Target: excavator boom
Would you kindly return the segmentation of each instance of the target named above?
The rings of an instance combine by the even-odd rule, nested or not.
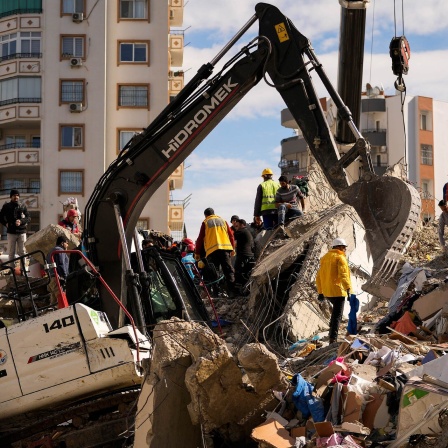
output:
[[[170,105],[162,112],[144,132],[131,141],[100,179],[86,207],[84,237],[89,256],[100,268],[102,274],[113,290],[126,302],[125,273],[122,264],[123,245],[128,251],[138,217],[151,196],[205,137],[230,111],[246,93],[268,74],[270,79],[269,83],[278,90],[299,126],[311,151],[331,185],[343,202],[352,205],[358,213],[367,230],[366,234],[374,263],[374,273],[377,279],[393,274],[399,256],[402,252],[418,220],[420,207],[418,195],[413,187],[394,177],[378,177],[373,171],[369,146],[355,126],[351,114],[332,85],[312,49],[311,44],[277,8],[269,4],[258,3],[253,16],[213,61],[204,65]],[[354,146],[341,156],[326,120],[310,75],[313,70],[317,73],[337,107],[339,115],[346,123],[355,136]],[[257,20],[259,24],[259,35],[227,63],[219,73],[211,77],[215,64]],[[362,161],[364,170],[360,179],[351,186],[344,169],[359,157]],[[114,327],[122,323],[117,306],[110,302],[104,302],[103,307]],[[117,210],[122,219],[125,238],[124,245],[111,228],[111,222],[115,221]]]

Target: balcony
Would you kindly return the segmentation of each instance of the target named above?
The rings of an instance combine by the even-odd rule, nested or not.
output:
[[[29,58],[27,59],[34,58],[42,58],[42,53],[13,53],[8,55],[2,56],[0,56],[0,62],[6,61],[7,60],[18,59],[22,59]]]
[[[169,81],[169,95],[170,97],[174,97],[181,91],[184,86],[184,72],[182,71],[171,71],[170,70],[168,79]]]
[[[386,103],[384,98],[368,98],[366,99],[362,99],[361,104],[361,108],[362,112],[368,113],[369,112],[385,112],[386,110]]]
[[[289,109],[288,108],[281,110],[281,125],[284,127],[292,129],[298,129],[298,126],[296,121],[293,117]]]
[[[373,146],[386,146],[386,129],[364,129],[363,128],[362,133],[365,139]]]
[[[303,137],[299,136],[294,136],[281,140],[281,151],[282,157],[289,155],[306,152],[308,151],[308,147],[307,143]]]
[[[177,67],[181,67],[183,64],[184,42],[184,31],[180,30],[176,31],[172,30],[171,29],[169,37],[169,48],[170,62],[170,66]]]
[[[183,25],[183,0],[169,0],[169,17],[170,23],[169,21],[170,26],[178,27]]]
[[[40,142],[36,141],[29,142],[23,142],[11,143],[0,145],[0,168],[3,173],[13,172],[28,173],[39,173],[40,169]]]
[[[37,124],[40,120],[40,108],[41,98],[17,98],[6,100],[0,102],[0,124],[5,124],[10,122],[19,121],[35,122]]]
[[[171,175],[168,180],[169,182],[169,188],[171,191],[176,189],[180,189],[183,187],[184,175],[184,164],[179,165],[176,169]]]

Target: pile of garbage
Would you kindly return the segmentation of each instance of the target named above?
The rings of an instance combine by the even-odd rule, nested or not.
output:
[[[292,447],[402,448],[407,447],[446,447],[448,431],[448,357],[444,356],[448,351],[448,303],[447,262],[438,245],[436,228],[430,223],[416,232],[398,272],[391,283],[393,292],[389,300],[378,300],[375,306],[358,314],[356,329],[347,335],[347,321],[343,322],[338,343],[328,344],[326,331],[281,347],[273,334],[255,334],[251,332],[251,310],[246,297],[234,299],[217,298],[214,303],[222,325],[209,329],[197,324],[173,320],[159,324],[155,331],[155,352],[149,376],[155,405],[160,418],[155,419],[148,434],[149,446],[156,446],[169,431],[162,423],[168,415],[173,419],[173,409],[167,398],[174,366],[182,364],[182,374],[176,375],[176,389],[185,388],[184,405],[176,404],[176,411],[184,417],[183,433],[193,434],[191,447],[200,443],[209,447],[234,446],[287,448]],[[170,444],[182,443],[172,434]],[[167,405],[167,415],[159,413]]]

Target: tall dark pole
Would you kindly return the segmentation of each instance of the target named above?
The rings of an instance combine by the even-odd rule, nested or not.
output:
[[[352,113],[353,121],[359,130],[362,83],[365,34],[366,12],[367,2],[355,0],[341,1],[341,8],[340,38],[339,51],[338,86],[338,92],[343,101]],[[347,122],[338,118],[335,138],[338,143],[345,144],[355,143],[356,139],[348,126]]]

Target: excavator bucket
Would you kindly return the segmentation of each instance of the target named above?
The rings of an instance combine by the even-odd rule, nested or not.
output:
[[[341,201],[352,206],[360,217],[365,227],[367,242],[373,262],[373,269],[371,279],[363,286],[364,290],[376,296],[382,296],[381,287],[396,271],[400,259],[411,240],[414,231],[419,221],[421,205],[420,195],[413,186],[396,177],[372,175],[372,180],[361,180],[353,184],[339,193]]]

